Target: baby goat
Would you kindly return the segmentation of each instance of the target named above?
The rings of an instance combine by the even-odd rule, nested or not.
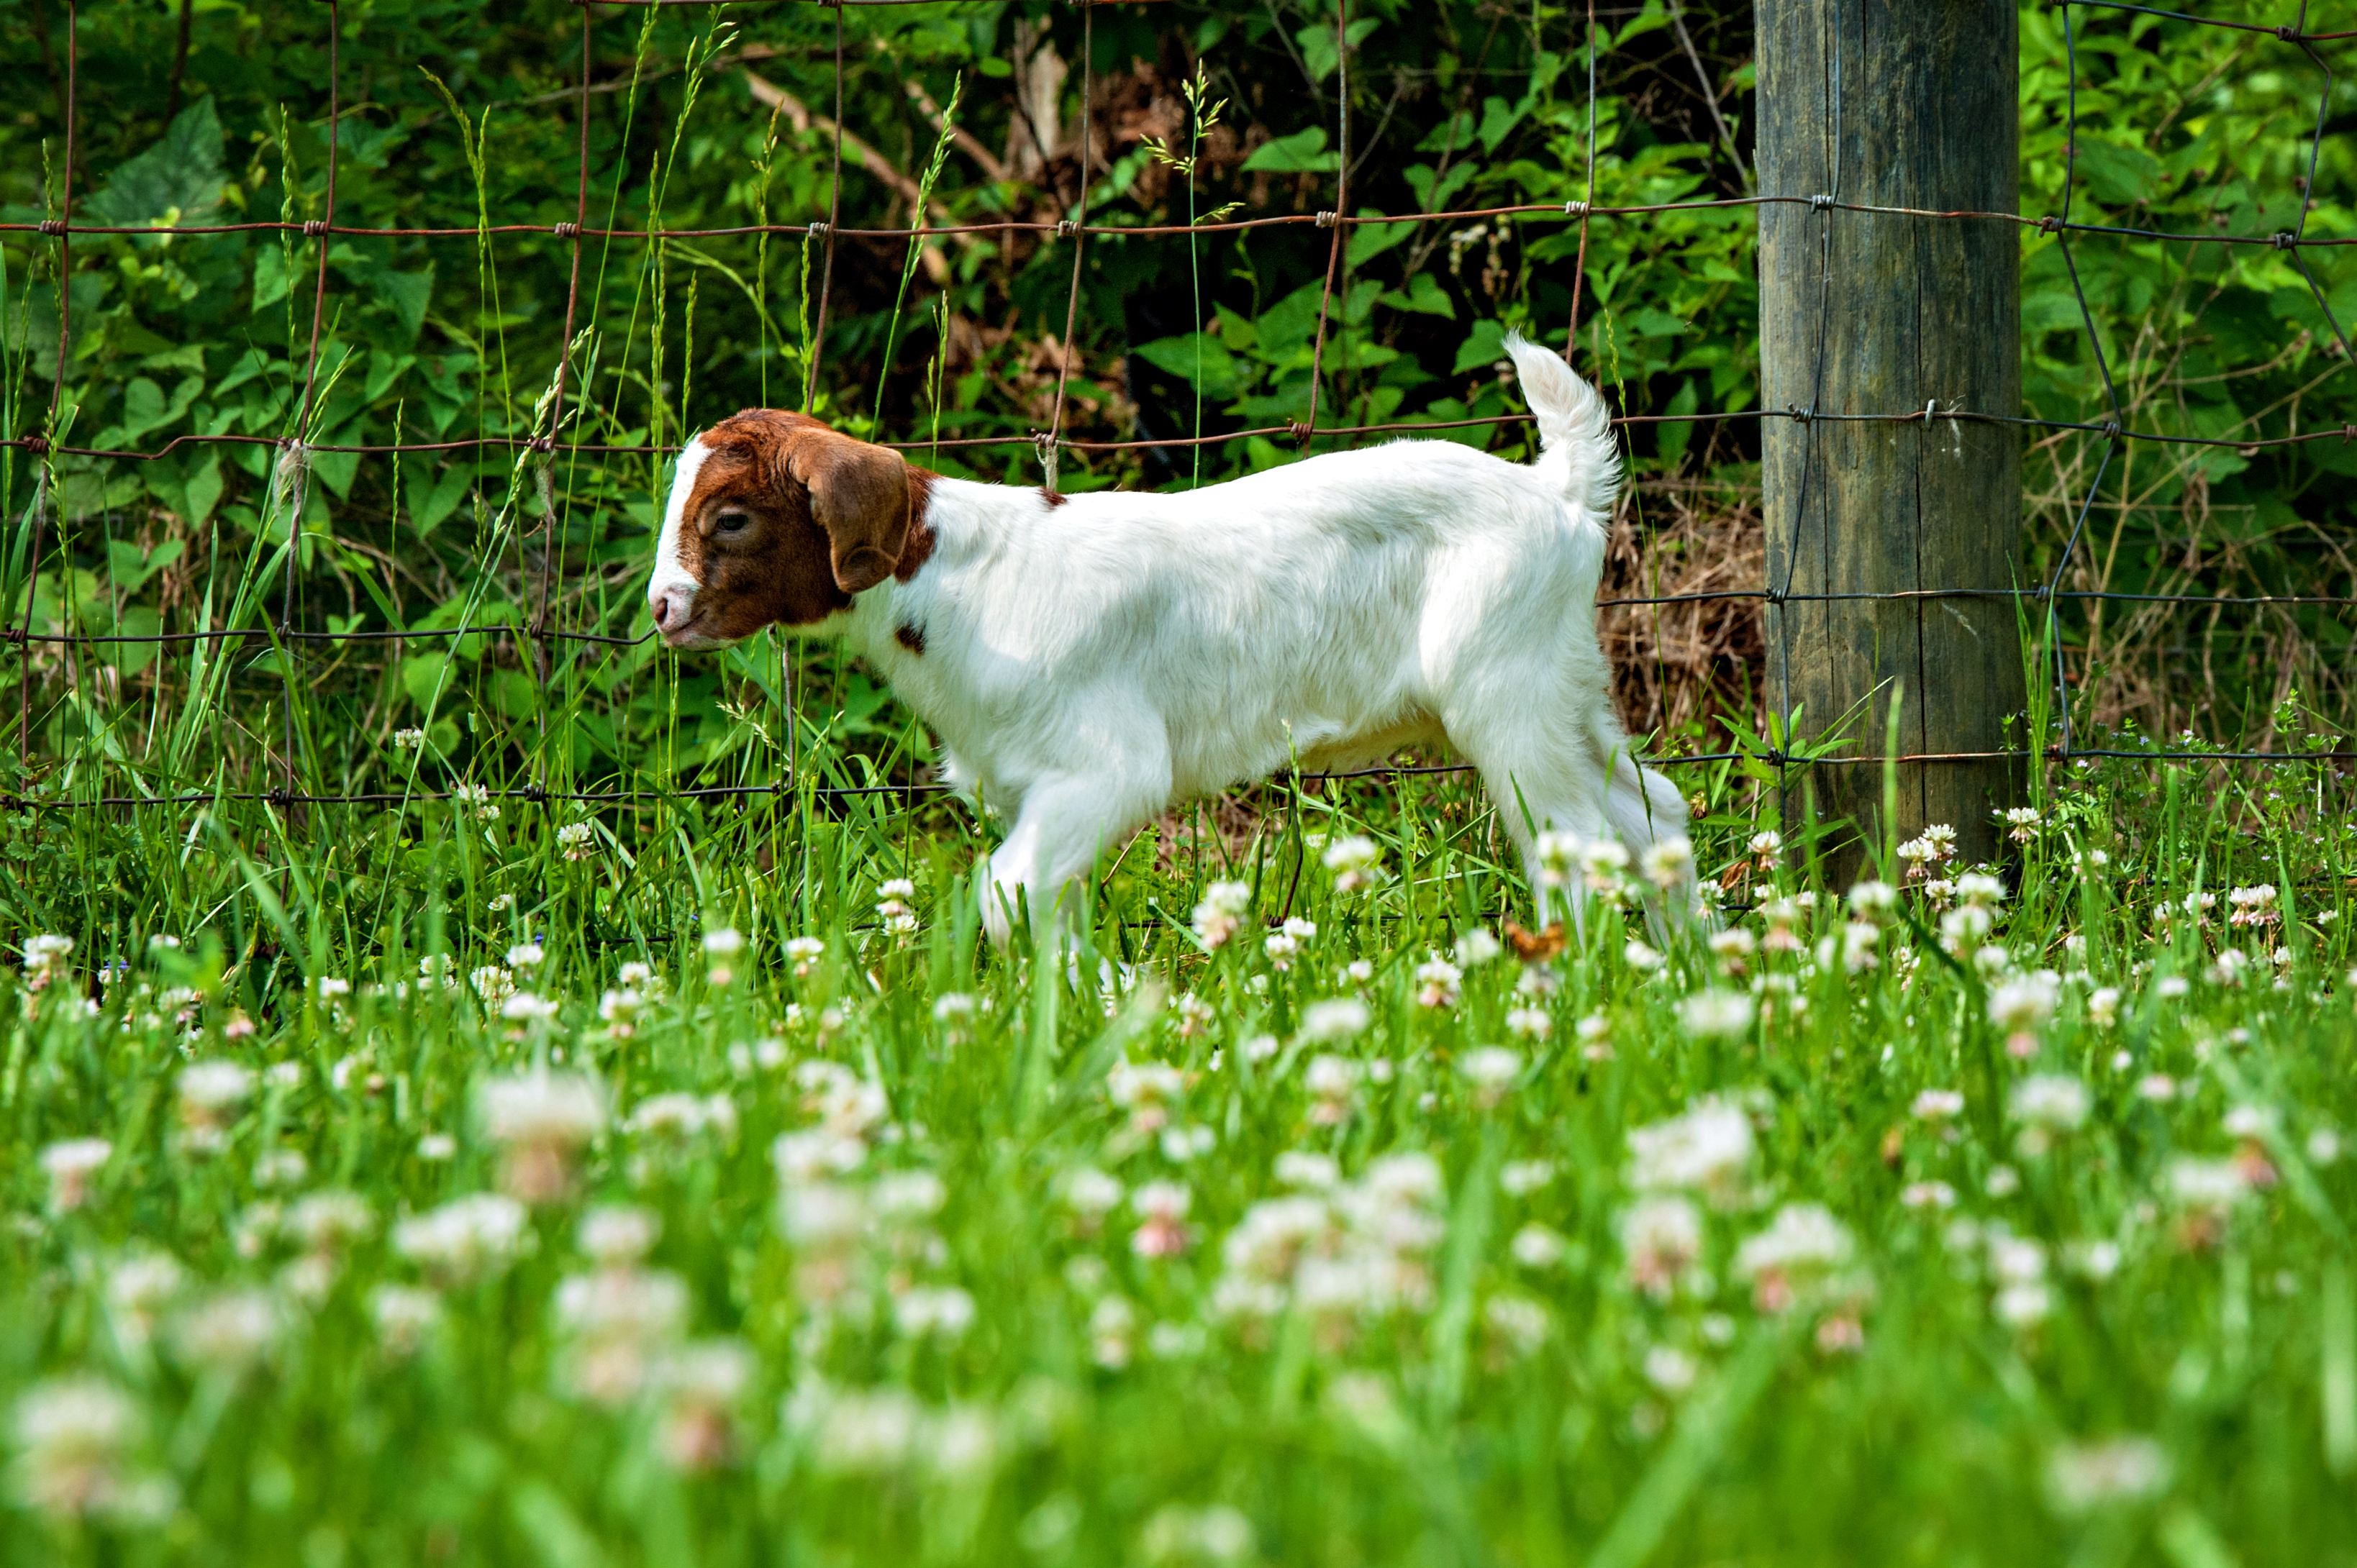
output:
[[[1003,944],[1017,908],[1046,919],[1103,851],[1179,800],[1263,779],[1296,761],[1308,769],[1372,765],[1406,745],[1446,740],[1478,768],[1530,875],[1541,925],[1556,911],[1536,857],[1541,832],[1617,840],[1633,852],[1683,835],[1687,811],[1674,787],[1635,763],[1615,714],[1592,611],[1620,467],[1602,398],[1552,352],[1507,338],[1543,442],[1539,459],[1522,467],[1448,441],[1405,441],[1308,459],[1199,490],[1061,494],[943,478],[798,413],[748,409],[691,439],[677,464],[648,597],[657,628],[674,649],[719,649],[777,622],[795,633],[845,637],[942,741],[948,778],[1013,822],[981,888],[987,931]]]

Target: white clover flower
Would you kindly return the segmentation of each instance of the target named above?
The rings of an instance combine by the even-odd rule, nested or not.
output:
[[[177,1082],[183,1115],[216,1121],[232,1112],[251,1096],[255,1082],[253,1071],[241,1064],[214,1060],[196,1063],[179,1072]]]
[[[406,727],[394,730],[391,738],[393,746],[397,751],[422,750],[426,739],[425,729],[418,727]]]
[[[567,862],[578,862],[589,858],[595,849],[595,830],[593,824],[584,822],[561,825],[555,832],[555,842]]]
[[[1321,1191],[1332,1188],[1340,1182],[1340,1168],[1332,1156],[1320,1153],[1297,1150],[1281,1152],[1273,1163],[1272,1173],[1275,1180],[1286,1186]]]
[[[2246,1141],[2263,1139],[2276,1129],[2279,1121],[2276,1113],[2270,1107],[2249,1104],[2240,1104],[2231,1108],[2222,1121],[2222,1128],[2228,1135]]]
[[[1647,847],[1641,859],[1642,875],[1656,887],[1665,893],[1674,890],[1693,875],[1695,866],[1692,843],[1683,835],[1658,841]]]
[[[551,1202],[570,1189],[572,1156],[602,1130],[607,1116],[603,1094],[596,1082],[578,1074],[539,1070],[527,1075],[491,1079],[483,1084],[478,1096],[485,1134],[505,1149],[501,1185],[515,1197],[533,1203]]]
[[[1928,875],[1931,868],[1936,866],[1941,858],[1938,847],[1927,837],[1920,837],[1899,844],[1896,853],[1899,858],[1909,863],[1909,876],[1910,880],[1920,880]]]
[[[1910,1208],[1925,1208],[1946,1209],[1953,1207],[1956,1200],[1955,1190],[1948,1183],[1936,1180],[1914,1182],[1902,1189],[1900,1199],[1903,1206]]]
[[[1200,944],[1207,951],[1214,950],[1232,939],[1250,906],[1251,889],[1248,884],[1231,881],[1214,881],[1206,886],[1203,897],[1193,911],[1192,925]]]
[[[960,1338],[971,1326],[977,1312],[971,1294],[955,1286],[911,1288],[897,1295],[892,1305],[893,1324],[901,1334],[909,1337]]]
[[[296,1200],[287,1211],[281,1226],[285,1233],[310,1251],[322,1252],[341,1249],[373,1233],[377,1214],[365,1198],[350,1191],[328,1190],[310,1193]]]
[[[952,992],[944,993],[936,1000],[932,1011],[936,1021],[944,1024],[957,1024],[972,1018],[977,1011],[976,998],[967,993]]]
[[[1382,876],[1382,851],[1371,838],[1351,835],[1330,843],[1321,855],[1322,865],[1336,874],[1335,887],[1338,892],[1351,893],[1372,886]]]
[[[1978,873],[1967,873],[1955,878],[1955,896],[1964,906],[1984,908],[1992,908],[2005,900],[2004,884],[1995,876]]]
[[[1183,1184],[1164,1180],[1144,1183],[1129,1194],[1130,1206],[1143,1220],[1132,1237],[1132,1251],[1143,1258],[1170,1257],[1186,1250],[1189,1239],[1183,1222],[1191,1206],[1191,1191]]]
[[[1308,1117],[1314,1125],[1335,1125],[1348,1117],[1349,1099],[1358,1083],[1363,1069],[1356,1060],[1329,1054],[1313,1056],[1304,1068],[1304,1084],[1314,1101]]]
[[[1201,1564],[1205,1568],[1244,1563],[1255,1554],[1256,1537],[1249,1520],[1235,1509],[1222,1504],[1195,1508],[1168,1503],[1149,1517],[1139,1537],[1135,1560],[1155,1568],[1169,1564]]]
[[[515,992],[513,973],[504,968],[497,966],[482,966],[472,971],[468,977],[472,989],[486,1007],[495,1009]]]
[[[1512,1197],[1523,1197],[1551,1183],[1558,1173],[1554,1162],[1543,1160],[1509,1161],[1499,1171],[1499,1181],[1501,1190]]]
[[[1738,1277],[1755,1282],[1755,1299],[1763,1311],[1779,1311],[1808,1294],[1812,1287],[1847,1264],[1856,1250],[1848,1230],[1820,1204],[1789,1204],[1779,1209],[1769,1229],[1746,1239],[1738,1249],[1734,1269]]]
[[[709,956],[723,959],[731,958],[742,952],[745,946],[745,940],[742,934],[731,927],[721,926],[705,932],[702,940],[702,950]]]
[[[618,1037],[630,1037],[635,1031],[635,1020],[645,1001],[640,992],[631,989],[608,989],[601,993],[597,1010],[599,1018],[609,1026]]]
[[[1642,1362],[1642,1371],[1647,1380],[1663,1393],[1674,1397],[1686,1392],[1696,1380],[1699,1369],[1693,1358],[1674,1346],[1655,1345],[1648,1349]]]
[[[382,1345],[388,1354],[401,1359],[414,1355],[441,1320],[441,1298],[433,1291],[387,1283],[375,1287],[370,1294],[370,1312]]]
[[[559,1012],[558,1003],[528,991],[517,991],[504,999],[500,1007],[500,1016],[509,1021],[526,1024],[548,1022],[555,1018]]]
[[[1986,1010],[1990,1022],[2014,1034],[2024,1034],[2039,1028],[2052,1017],[2059,997],[2059,979],[2050,972],[2042,971],[2004,983],[1991,991]]]
[[[877,890],[879,899],[908,899],[916,897],[916,886],[912,880],[903,877],[889,879],[881,884]]]
[[[1749,1120],[1738,1104],[1725,1099],[1708,1098],[1695,1102],[1679,1117],[1631,1130],[1627,1137],[1631,1153],[1630,1183],[1640,1191],[1694,1189],[1730,1197],[1753,1154],[1754,1141]]]
[[[1568,1243],[1559,1233],[1543,1225],[1534,1222],[1526,1224],[1518,1230],[1509,1243],[1510,1254],[1520,1266],[1534,1269],[1551,1268],[1560,1263],[1568,1251]]]
[[[41,1150],[38,1160],[49,1182],[49,1206],[53,1213],[66,1213],[81,1208],[88,1200],[91,1179],[111,1158],[114,1147],[107,1139],[82,1138],[49,1144]]]
[[[1960,1115],[1964,1106],[1964,1097],[1959,1090],[1926,1089],[1916,1095],[1910,1105],[1910,1112],[1916,1118],[1929,1122],[1943,1121]]]
[[[1552,1321],[1544,1305],[1526,1296],[1500,1294],[1491,1296],[1483,1307],[1484,1321],[1497,1342],[1513,1355],[1527,1357],[1542,1346],[1552,1331]]]
[[[1623,950],[1624,960],[1631,969],[1644,974],[1651,974],[1662,969],[1666,962],[1666,957],[1641,940],[1631,938],[1626,944]]]
[[[1100,1219],[1121,1203],[1126,1192],[1119,1179],[1093,1167],[1081,1166],[1067,1171],[1058,1185],[1062,1201],[1077,1214],[1092,1222]]]
[[[2233,926],[2263,926],[2281,921],[2281,910],[2276,907],[2279,893],[2272,883],[2233,887],[2227,896],[2232,910],[2228,923]]]
[[[1840,938],[1839,960],[1846,972],[1854,974],[1866,972],[1879,968],[1880,959],[1878,950],[1882,933],[1878,926],[1865,920],[1845,922]],[[1818,959],[1821,965],[1830,963],[1835,950],[1833,939],[1828,938],[1819,945]]]
[[[538,943],[527,942],[510,947],[505,956],[507,964],[515,970],[531,970],[544,961],[546,952]]]
[[[501,809],[494,802],[487,787],[468,782],[462,782],[453,787],[450,796],[453,805],[463,814],[471,814],[479,821],[486,822],[498,820]]]
[[[1429,1009],[1453,1008],[1460,1001],[1462,971],[1457,966],[1435,954],[1415,971],[1415,977],[1419,986],[1417,999],[1418,1004]]]
[[[505,1268],[520,1251],[527,1235],[527,1211],[514,1200],[500,1194],[479,1193],[460,1197],[422,1215],[403,1220],[393,1229],[393,1251],[419,1264],[429,1275],[450,1283],[466,1283]]]
[[[661,1218],[649,1209],[634,1206],[597,1205],[585,1210],[576,1233],[580,1252],[603,1267],[620,1267],[639,1263],[661,1235]]]
[[[2116,1025],[2119,1007],[2123,998],[2123,992],[2117,987],[2101,987],[2090,993],[2086,1004],[2089,1019],[2101,1027],[2109,1028]]]
[[[1678,1007],[1680,1021],[1688,1033],[1699,1037],[1729,1039],[1740,1036],[1750,1028],[1755,1015],[1755,1005],[1751,997],[1744,992],[1713,989],[1697,993],[1684,999]]]
[[[2173,1471],[2168,1455],[2158,1443],[2147,1436],[2129,1434],[2083,1444],[2067,1444],[2058,1446],[2049,1459],[2046,1480],[2049,1498],[2058,1511],[2072,1515],[2084,1514],[2105,1506],[2158,1497],[2166,1490]]]
[[[173,1321],[169,1338],[178,1359],[193,1370],[225,1379],[237,1379],[274,1352],[286,1329],[285,1314],[277,1300],[264,1290],[234,1287],[210,1295],[184,1309]]]
[[[686,1326],[689,1301],[683,1281],[664,1271],[618,1267],[561,1280],[553,1303],[557,1324],[571,1342],[563,1367],[568,1388],[575,1395],[614,1409],[644,1391],[662,1354]]]
[[[2191,1209],[2223,1212],[2242,1201],[2251,1191],[2249,1176],[2241,1162],[2235,1160],[2181,1157],[2173,1160],[2168,1170],[2168,1183],[2171,1197],[2180,1205]]]
[[[1581,843],[1578,852],[1586,886],[1591,891],[1608,897],[1617,897],[1623,890],[1631,856],[1626,847],[1615,841],[1599,839]]]
[[[673,1091],[649,1097],[635,1107],[626,1124],[630,1131],[648,1138],[680,1143],[711,1133],[725,1141],[734,1136],[737,1120],[735,1105],[724,1093],[703,1098],[687,1092]]]
[[[1301,946],[1299,940],[1286,932],[1279,931],[1268,934],[1264,942],[1265,951],[1274,970],[1281,972],[1290,970],[1293,960],[1298,955]]]
[[[1869,879],[1857,884],[1848,891],[1847,901],[1852,913],[1862,919],[1878,918],[1888,915],[1896,908],[1899,897],[1897,889],[1881,881]]]
[[[1511,1010],[1506,1014],[1505,1024],[1510,1033],[1522,1037],[1543,1041],[1551,1036],[1554,1026],[1552,1015],[1543,1008],[1519,1007]]]
[[[1566,888],[1571,885],[1573,868],[1577,865],[1581,842],[1577,835],[1550,830],[1540,833],[1534,843],[1534,856],[1539,867],[1539,878],[1542,887],[1553,890]]]
[[[2093,1104],[2089,1091],[2080,1079],[2060,1075],[2038,1075],[2016,1084],[2010,1098],[2010,1108],[2015,1118],[2036,1129],[2056,1133],[2074,1131],[2083,1123]]]
[[[2027,1281],[2002,1286],[1992,1298],[1992,1309],[1996,1316],[2007,1326],[2018,1329],[2028,1328],[2043,1320],[2051,1314],[2053,1298],[2050,1287],[2042,1281]]]
[[[781,1185],[791,1187],[818,1184],[833,1176],[850,1174],[865,1164],[869,1150],[862,1138],[823,1127],[781,1134],[771,1144],[771,1162]]]
[[[1703,1221],[1699,1210],[1684,1197],[1658,1193],[1642,1198],[1620,1216],[1619,1230],[1631,1284],[1649,1294],[1664,1301],[1674,1293],[1701,1257],[1704,1241]]]
[[[85,1372],[36,1383],[17,1398],[12,1425],[18,1458],[10,1475],[16,1498],[29,1509],[59,1518],[86,1517],[128,1523],[157,1523],[173,1507],[170,1482],[134,1471],[129,1464],[144,1433],[140,1405],[113,1384]]]
[[[1996,813],[2000,820],[2008,824],[2010,829],[2007,836],[2016,842],[2029,844],[2036,835],[2036,830],[2042,821],[2042,815],[2035,807],[2016,807],[2004,810]]]
[[[1706,940],[1706,946],[1715,956],[1732,966],[1751,956],[1758,947],[1756,936],[1747,929],[1737,927],[1712,933]]]
[[[1503,947],[1497,938],[1485,928],[1475,927],[1464,931],[1459,937],[1451,954],[1460,971],[1472,969],[1492,961],[1502,954]]]
[[[1302,1010],[1297,1038],[1312,1043],[1336,1043],[1347,1040],[1364,1031],[1372,1024],[1372,1012],[1364,1002],[1353,997],[1325,1000],[1311,1004]]]
[[[1524,1059],[1521,1053],[1504,1047],[1488,1046],[1469,1050],[1458,1058],[1456,1064],[1458,1071],[1474,1090],[1477,1101],[1492,1105],[1511,1088],[1523,1070]]]

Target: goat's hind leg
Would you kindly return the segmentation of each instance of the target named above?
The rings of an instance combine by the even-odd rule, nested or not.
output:
[[[1565,918],[1584,937],[1585,894],[1578,868],[1571,866],[1569,881],[1560,888],[1548,886],[1552,871],[1540,859],[1540,839],[1548,833],[1567,835],[1583,844],[1603,834],[1606,825],[1603,779],[1577,756],[1567,758],[1539,737],[1527,737],[1519,745],[1501,736],[1488,736],[1489,745],[1469,744],[1452,735],[1461,751],[1473,760],[1523,861],[1533,894],[1535,920],[1540,929]]]

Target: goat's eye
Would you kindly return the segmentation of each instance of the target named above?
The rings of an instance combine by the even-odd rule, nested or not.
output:
[[[727,533],[742,532],[751,521],[748,513],[732,510],[720,514],[716,521],[719,531]]]

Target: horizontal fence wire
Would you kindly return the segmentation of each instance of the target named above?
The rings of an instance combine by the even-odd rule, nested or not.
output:
[[[2130,429],[2069,248],[2071,235],[2277,250],[2302,273],[2345,365],[2352,345],[2299,252],[2357,244],[2357,236],[2311,236],[2305,231],[2333,75],[2311,45],[2357,37],[2357,30],[2306,32],[2304,3],[2295,24],[2267,27],[2109,0],[2059,0],[2071,76],[2063,210],[2044,216],[1841,201],[1835,193],[1763,195],[1631,205],[1594,203],[1597,20],[1638,12],[1587,7],[1588,200],[1393,213],[1348,213],[1350,47],[1340,48],[1340,170],[1332,210],[1175,224],[1019,220],[875,228],[840,226],[844,8],[924,4],[929,0],[777,0],[835,12],[834,175],[824,220],[695,228],[600,227],[587,222],[593,7],[707,8],[722,0],[573,0],[584,14],[576,216],[557,222],[393,229],[335,222],[336,138],[328,138],[324,219],[136,227],[74,222],[72,213],[77,98],[76,4],[67,8],[65,156],[59,218],[0,224],[0,231],[55,240],[60,277],[70,277],[74,236],[175,237],[244,233],[294,234],[320,242],[298,429],[313,427],[331,237],[436,240],[549,237],[569,245],[570,274],[554,404],[560,425],[578,305],[583,242],[793,236],[823,243],[817,327],[806,375],[815,388],[832,290],[837,239],[923,240],[1030,234],[1076,249],[1050,426],[1026,434],[877,443],[901,451],[1030,447],[1043,455],[1053,488],[1053,454],[1182,449],[1256,438],[1297,441],[1529,424],[1530,414],[1320,426],[1316,403],[1342,235],[1352,228],[1554,216],[1580,226],[1581,260],[1574,269],[1574,339],[1588,223],[1701,210],[1803,206],[1829,223],[1833,213],[1934,221],[2001,223],[2051,237],[2061,248],[2114,417],[2094,423],[1937,408],[1889,412],[1822,411],[1807,407],[1615,416],[1614,427],[1789,420],[1800,423],[1984,424],[2103,437],[2104,452],[2054,571],[2041,585],[1798,595],[1775,585],[1596,599],[1597,608],[1736,601],[1788,603],[1996,597],[2047,606],[2049,635],[2060,602],[2122,602],[2187,607],[2357,607],[2357,596],[2217,596],[2061,588],[2113,455],[2128,444],[2258,451],[2357,439],[2357,422],[2250,439]],[[1308,410],[1304,420],[1199,436],[1092,441],[1064,434],[1063,416],[1085,242],[1221,234],[1303,225],[1334,231],[1314,336]],[[2072,220],[2077,150],[2075,8],[2140,15],[2269,37],[2298,48],[2325,73],[2298,227],[2267,234],[2175,231]],[[50,441],[62,405],[71,330],[70,303],[60,290],[57,375],[45,431],[0,438],[40,460],[23,621],[0,629],[0,642],[16,647],[249,643],[279,650],[282,677],[295,682],[288,644],[432,642],[469,637],[636,648],[653,639],[571,630],[551,624],[550,551],[545,552],[532,620],[416,629],[312,630],[294,627],[298,591],[289,550],[281,625],[148,633],[34,633],[32,620],[56,458],[145,462],[205,445],[270,447],[296,478],[295,517],[313,454],[424,454],[501,449],[539,456],[668,456],[679,444],[625,445],[559,440],[553,431],[378,444],[339,444],[231,433],[180,435],[152,450],[78,446]],[[0,796],[14,809],[210,805],[231,800],[297,805],[404,806],[421,801],[513,800],[600,804],[777,797],[920,799],[952,792],[939,781],[823,787],[792,776],[771,783],[579,791],[541,786],[317,793],[295,789],[291,701],[280,789],[49,798]],[[2308,764],[2357,760],[2357,751],[2112,748],[2075,746],[2061,660],[2056,660],[2060,744],[2036,749],[1803,757],[1770,747],[1644,757],[1647,766],[1755,761],[1777,768],[2079,758]],[[1066,0],[1083,15],[1080,212],[1084,213],[1093,161],[1092,10],[1149,0]],[[1279,776],[1297,782],[1470,774],[1470,765],[1444,763]],[[330,124],[339,113],[339,0],[328,0]],[[31,660],[22,657],[19,735],[30,745]],[[1348,39],[1348,0],[1338,0],[1338,39]]]

